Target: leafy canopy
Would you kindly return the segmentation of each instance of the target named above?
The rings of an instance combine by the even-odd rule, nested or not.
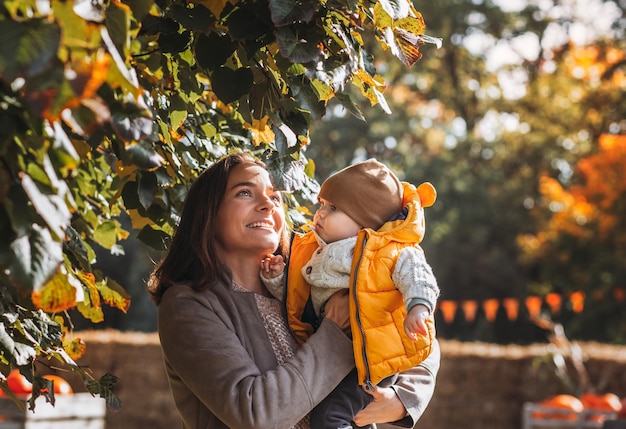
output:
[[[388,110],[383,94],[385,84],[365,46],[373,42],[383,46],[409,67],[420,58],[419,46],[440,41],[426,35],[423,18],[408,0],[359,1],[219,0],[172,1],[166,0],[76,0],[72,1],[0,0],[0,195],[0,289],[4,305],[0,329],[0,372],[5,375],[15,366],[32,381],[39,377],[32,364],[42,356],[55,357],[87,377],[73,362],[84,350],[79,338],[70,340],[71,323],[66,311],[73,308],[95,324],[103,319],[102,302],[126,312],[131,300],[123,287],[94,267],[96,245],[122,255],[122,241],[130,235],[122,221],[126,218],[141,240],[159,250],[174,228],[188,184],[214,159],[232,150],[250,151],[268,164],[278,186],[306,198],[314,192],[313,167],[301,151],[309,142],[309,125],[324,115],[327,102],[334,97],[358,118],[363,115],[345,88],[351,84],[372,104]],[[113,380],[108,374],[98,382],[86,377],[86,385],[92,393],[106,397],[114,407]],[[296,196],[290,202],[294,221],[298,221]],[[0,388],[7,390],[6,382],[0,379]]]

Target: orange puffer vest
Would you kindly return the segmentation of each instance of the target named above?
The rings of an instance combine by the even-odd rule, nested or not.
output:
[[[394,285],[391,277],[400,251],[407,246],[418,246],[423,237],[425,228],[423,208],[433,204],[435,197],[435,190],[428,182],[417,188],[403,181],[404,194],[403,205],[409,208],[407,219],[388,222],[378,230],[362,229],[358,235],[354,253],[350,282],[350,315],[354,354],[360,383],[366,385],[375,385],[387,376],[413,367],[425,359],[431,352],[435,335],[434,321],[429,319],[427,336],[420,335],[416,342],[406,336],[403,325],[406,313],[403,296]],[[310,293],[310,287],[301,274],[301,268],[306,264],[318,246],[313,232],[300,235],[294,235],[285,282],[287,286],[284,302],[286,308],[289,325],[298,341],[302,344],[313,331],[313,327],[302,319]]]

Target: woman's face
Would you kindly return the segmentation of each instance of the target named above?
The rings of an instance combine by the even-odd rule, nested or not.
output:
[[[251,163],[244,163],[232,168],[228,179],[224,196],[216,218],[216,247],[221,257],[226,258],[230,256],[241,257],[247,254],[252,254],[256,257],[263,257],[268,253],[273,253],[279,244],[281,236],[285,223],[281,194],[273,188],[268,172],[262,167]]]

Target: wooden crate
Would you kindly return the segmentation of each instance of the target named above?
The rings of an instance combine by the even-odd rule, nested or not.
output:
[[[53,406],[42,397],[37,398],[34,412],[29,410],[25,400],[25,411],[21,411],[13,401],[7,398],[0,398],[0,429],[105,429],[106,402],[103,398],[94,397],[88,393],[77,393],[70,395],[55,394],[55,405]]]
[[[525,403],[523,407],[522,418],[522,429],[602,429],[604,420],[616,419],[616,413],[608,411],[585,411],[577,413],[561,408],[546,407],[536,403]],[[538,414],[557,416],[562,415],[564,419],[556,418],[540,418],[534,417]]]

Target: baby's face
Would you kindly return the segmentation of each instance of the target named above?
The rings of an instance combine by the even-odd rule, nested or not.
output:
[[[361,228],[357,223],[344,212],[337,208],[329,201],[319,197],[319,207],[314,216],[314,225],[318,235],[327,243],[338,241],[349,237],[356,236]]]

